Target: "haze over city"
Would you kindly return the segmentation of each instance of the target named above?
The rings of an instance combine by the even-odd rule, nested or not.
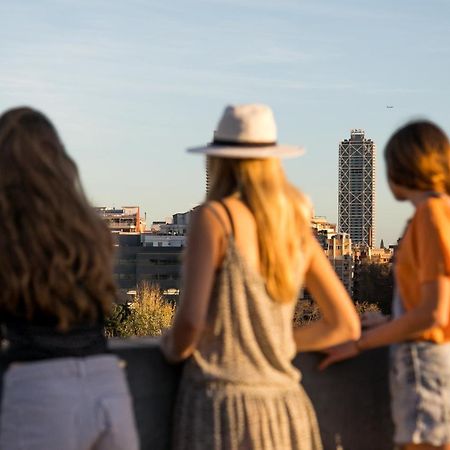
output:
[[[362,128],[377,145],[376,242],[395,243],[413,209],[394,201],[386,186],[382,149],[389,135],[400,125],[413,118],[423,117],[435,120],[449,133],[449,103],[450,39],[448,34],[449,0],[354,1],[224,0],[162,2],[133,0],[126,2],[47,0],[38,2],[3,0],[0,5],[0,111],[23,103],[43,110],[56,124],[69,152],[78,164],[89,196],[95,205],[138,205],[147,213],[148,221],[157,220],[191,208],[203,200],[205,188],[203,158],[185,154],[186,147],[207,142],[224,106],[231,103],[257,102],[269,104],[275,111],[279,129],[279,142],[305,145],[306,156],[284,163],[290,179],[313,199],[316,215],[324,215],[331,221],[337,221],[338,143],[349,136],[351,128]]]

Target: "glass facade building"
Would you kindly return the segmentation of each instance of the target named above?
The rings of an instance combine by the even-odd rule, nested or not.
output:
[[[372,140],[366,138],[364,130],[358,129],[352,129],[350,139],[342,140],[339,146],[338,228],[341,233],[348,233],[354,245],[366,245],[373,248],[375,240],[375,145]]]

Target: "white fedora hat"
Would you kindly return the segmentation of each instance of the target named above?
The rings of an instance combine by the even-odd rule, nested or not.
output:
[[[267,105],[253,104],[244,104],[246,105],[230,106],[226,107],[215,132],[213,142],[201,147],[187,148],[188,152],[203,154],[225,158],[247,159],[277,158],[288,158],[302,155],[305,151],[302,147],[277,144],[277,130],[272,110]]]

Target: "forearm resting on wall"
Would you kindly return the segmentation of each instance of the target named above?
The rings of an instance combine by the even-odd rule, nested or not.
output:
[[[358,330],[344,323],[340,324],[330,324],[325,319],[321,319],[316,322],[303,326],[294,329],[294,338],[298,352],[317,351],[334,346],[347,340],[353,340],[358,339],[360,334]]]
[[[450,277],[440,277],[439,279],[431,282],[425,283],[421,286],[421,292],[422,300],[416,307],[408,311],[400,317],[376,328],[365,332],[360,341],[359,347],[364,350],[400,342],[411,340],[415,340],[421,337],[423,333],[434,328],[444,328],[448,325],[450,304]]]

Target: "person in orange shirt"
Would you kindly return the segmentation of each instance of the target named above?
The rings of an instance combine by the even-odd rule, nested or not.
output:
[[[404,450],[450,449],[450,195],[450,144],[448,138],[440,128],[431,122],[421,121],[408,124],[397,131],[390,139],[385,148],[385,157],[389,186],[395,198],[400,201],[410,201],[415,207],[415,214],[408,224],[396,254],[394,270],[396,288],[393,303],[393,318],[389,321],[379,316],[366,315],[361,322],[366,329],[359,339],[327,350],[327,356],[321,363],[322,369],[338,361],[353,357],[366,350],[391,344],[390,374],[391,392],[391,408],[395,429],[394,441]]]

